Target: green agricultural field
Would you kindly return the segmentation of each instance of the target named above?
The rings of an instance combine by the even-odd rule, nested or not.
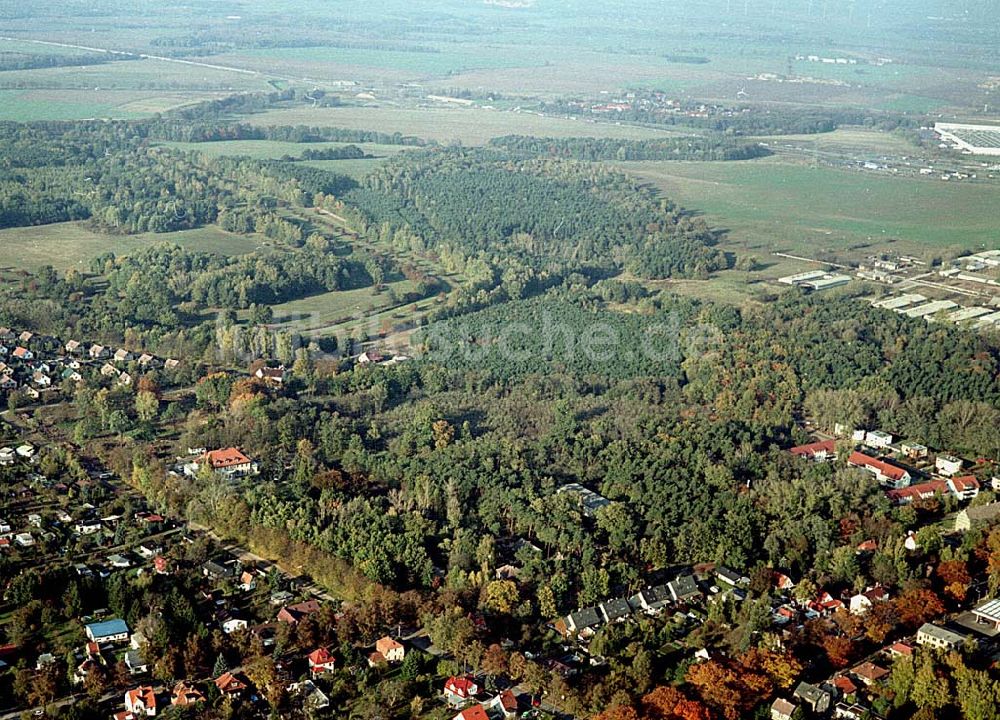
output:
[[[45,226],[13,228],[0,230],[0,267],[16,267],[32,270],[48,264],[60,270],[87,268],[91,259],[106,252],[125,254],[155,243],[175,243],[189,249],[231,255],[249,252],[261,246],[266,240],[257,236],[242,236],[226,232],[214,226],[170,233],[156,234],[149,233],[130,236],[112,236],[93,232],[81,223],[59,223]]]
[[[373,130],[389,133],[396,132],[442,142],[460,141],[469,145],[483,144],[492,138],[512,134],[518,134],[548,137],[601,137],[635,139],[662,137],[678,133],[667,130],[537,115],[533,113],[497,111],[478,108],[408,108],[365,106],[347,106],[328,108],[302,108],[269,111],[247,118],[250,123],[265,126],[292,125],[326,126]]]
[[[954,247],[997,247],[1000,233],[993,218],[998,189],[993,184],[949,183],[936,180],[895,177],[790,163],[774,156],[762,160],[734,163],[685,163],[665,162],[621,163],[623,168],[649,181],[690,210],[704,214],[711,225],[727,230],[726,245],[738,251],[760,254],[781,251],[814,257],[821,251],[865,253],[892,244],[901,251],[923,252]]]
[[[124,91],[65,89],[0,89],[0,120],[21,121],[70,120],[92,118],[136,119],[145,117],[177,107],[222,96],[218,93],[183,93],[139,91],[134,90]]]

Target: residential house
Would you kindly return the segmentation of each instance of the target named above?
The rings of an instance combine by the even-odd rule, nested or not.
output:
[[[978,495],[980,489],[980,485],[977,479],[971,475],[966,475],[948,478],[947,485],[949,490],[958,500],[967,501],[973,499]]]
[[[809,706],[813,713],[822,714],[829,708],[831,697],[828,692],[817,686],[804,682],[800,682],[793,693],[793,697],[801,700],[804,704]]]
[[[21,333],[17,338],[20,343],[24,345],[29,345],[32,341],[35,335],[31,332],[26,330]]]
[[[858,687],[847,675],[837,675],[832,682],[833,687],[839,692],[841,697],[845,697],[855,695],[858,691]]]
[[[575,633],[579,635],[592,634],[594,629],[602,624],[602,620],[599,611],[595,608],[586,608],[567,615],[564,620],[568,633]]]
[[[886,601],[889,597],[888,592],[882,585],[876,585],[852,596],[849,602],[849,610],[851,614],[858,615],[863,614],[869,610],[875,602]]]
[[[274,368],[264,367],[258,368],[254,376],[268,384],[279,386],[283,384],[285,377],[285,367],[282,365]]]
[[[173,359],[167,359],[164,363],[164,368],[167,370],[173,370],[179,368],[180,364],[180,361]]]
[[[681,603],[689,602],[701,598],[701,592],[696,583],[692,575],[680,575],[674,580],[667,583],[667,587],[674,602]]]
[[[131,675],[145,674],[148,670],[148,663],[144,660],[140,651],[135,649],[129,649],[125,655],[125,664]]]
[[[887,653],[891,658],[902,657],[913,657],[914,651],[913,646],[903,642],[897,642],[885,649]]]
[[[291,696],[298,699],[302,707],[307,713],[311,713],[325,709],[330,706],[330,698],[318,688],[312,681],[307,679],[301,682],[290,684],[287,689]]]
[[[456,707],[461,705],[474,698],[479,691],[479,688],[475,681],[468,677],[462,676],[460,677],[451,677],[444,683],[443,694],[445,699],[451,706]]]
[[[911,460],[920,460],[928,457],[929,451],[926,446],[918,443],[910,442],[904,442],[900,444],[900,453],[907,458]]]
[[[600,604],[598,608],[605,622],[610,623],[617,622],[625,619],[631,615],[631,608],[626,599],[621,598],[606,601]]]
[[[51,387],[52,383],[52,379],[42,371],[38,370],[33,373],[32,378],[32,382],[37,386],[43,388]]]
[[[129,640],[129,630],[127,625],[123,620],[115,618],[100,622],[88,624],[84,627],[87,636],[90,640],[99,644],[114,643],[127,643]]]
[[[897,488],[891,489],[886,492],[888,499],[898,504],[908,504],[917,501],[930,499],[938,495],[943,495],[949,492],[948,484],[944,481],[940,480],[932,480],[907,487]]]
[[[831,439],[793,447],[788,451],[793,455],[818,462],[825,462],[834,460],[836,457],[836,441]]]
[[[94,344],[89,348],[88,353],[89,357],[93,360],[100,360],[108,357],[109,353],[108,349],[102,345]]]
[[[115,363],[123,364],[131,362],[134,357],[132,353],[126,349],[122,348],[117,350],[114,354],[113,359]]]
[[[209,560],[202,564],[201,568],[203,576],[215,581],[222,581],[233,577],[235,573],[231,564],[223,564],[214,560]]]
[[[30,532],[23,532],[15,535],[14,540],[16,544],[22,547],[32,547],[36,543]]]
[[[334,656],[325,648],[321,647],[311,652],[307,657],[310,675],[314,678],[326,674],[334,672],[336,663]]]
[[[317,600],[311,599],[296,604],[287,606],[282,608],[277,615],[277,619],[282,622],[292,625],[296,624],[305,617],[317,612],[322,608],[320,604]]]
[[[247,571],[243,571],[239,579],[239,589],[244,592],[251,592],[256,589],[256,579],[253,573]]]
[[[939,474],[950,477],[962,471],[963,464],[962,459],[952,455],[947,454],[937,455],[935,462],[935,468]]]
[[[665,585],[661,585],[641,590],[634,598],[638,603],[639,607],[648,613],[655,613],[671,602],[672,598],[669,588]]]
[[[864,685],[869,686],[873,685],[881,681],[889,674],[888,670],[870,661],[867,661],[856,666],[851,669],[852,674],[860,680]]]
[[[159,366],[159,361],[153,356],[147,353],[142,353],[137,360],[138,365],[143,368],[155,368]]]
[[[223,610],[218,613],[216,619],[224,634],[229,634],[248,629],[248,622],[233,611]]]
[[[117,377],[121,372],[113,365],[109,363],[105,363],[101,368],[99,372],[101,376],[106,377]]]
[[[130,690],[125,693],[125,705],[126,711],[136,717],[146,716],[151,717],[157,715],[157,701],[155,693],[151,686],[143,686]]]
[[[40,671],[56,664],[57,661],[54,655],[50,653],[42,653],[37,657],[35,669]]]
[[[77,522],[74,528],[76,534],[84,536],[99,533],[103,527],[99,520],[82,520]]]
[[[34,359],[34,353],[30,350],[21,346],[15,348],[12,354],[13,358],[23,361],[29,361]]]
[[[865,432],[864,444],[869,447],[877,449],[883,449],[887,448],[892,444],[893,436],[889,433],[878,430],[874,430]]]
[[[172,693],[171,704],[180,707],[189,707],[205,701],[205,697],[195,686],[183,681],[176,684]]]
[[[132,562],[127,558],[120,554],[112,554],[107,559],[107,563],[112,567],[118,569],[124,569],[132,566]]]
[[[16,454],[14,448],[4,447],[0,449],[0,465],[12,465],[16,458]]]
[[[482,705],[477,704],[463,710],[454,716],[453,720],[490,720],[488,715]]]
[[[750,579],[746,576],[738,573],[724,566],[719,566],[715,568],[715,576],[721,581],[733,587],[745,587],[750,584]]]
[[[771,704],[771,720],[792,720],[793,716],[798,708],[795,704],[783,698],[778,698]]]
[[[375,645],[375,651],[381,655],[387,663],[397,663],[402,662],[405,656],[405,649],[403,645],[387,635],[377,641]]]
[[[60,376],[62,380],[70,380],[78,383],[83,381],[83,376],[76,370],[72,368],[66,367],[63,371]]]
[[[966,508],[960,511],[956,517],[955,524],[955,529],[959,531],[968,531],[974,528],[990,525],[1000,519],[1000,502],[994,502],[988,504],[979,506]]]
[[[133,382],[132,376],[128,373],[123,371],[119,375],[117,380],[117,384],[121,386],[131,386]]]
[[[930,623],[925,623],[918,629],[916,640],[918,645],[947,650],[960,650],[965,644],[967,637],[964,635]]]
[[[847,461],[850,466],[862,468],[874,475],[880,484],[893,488],[903,488],[909,485],[911,481],[911,477],[908,471],[877,458],[856,451],[851,453]]]
[[[789,591],[795,588],[795,582],[789,577],[781,572],[775,571],[773,574],[773,583],[775,588],[782,591]]]
[[[80,342],[75,340],[69,340],[65,345],[65,351],[69,354],[76,354],[82,352],[82,347]]]
[[[518,704],[517,699],[511,690],[505,690],[482,705],[491,720],[517,720],[518,716]]]
[[[258,470],[257,464],[235,447],[208,451],[195,462],[185,466],[185,473],[189,475],[196,475],[202,466],[207,465],[214,471],[229,477],[242,477],[256,474]]]
[[[238,697],[249,687],[239,676],[227,671],[219,677],[215,679],[214,683],[219,691],[223,696]]]
[[[834,597],[827,591],[822,591],[816,598],[808,603],[808,608],[821,616],[826,616],[840,609],[844,608],[844,603],[840,600]]]

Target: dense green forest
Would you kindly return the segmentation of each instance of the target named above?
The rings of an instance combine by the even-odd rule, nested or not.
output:
[[[746,160],[772,155],[771,151],[758,143],[741,142],[724,136],[697,136],[648,140],[630,140],[603,138],[542,138],[527,136],[507,136],[490,140],[491,146],[503,148],[513,153],[531,156],[548,156],[588,161],[661,161],[665,160],[724,161]]]
[[[728,265],[725,255],[713,247],[714,238],[702,221],[689,219],[675,206],[623,174],[601,167],[551,159],[519,159],[497,150],[431,150],[396,157],[367,176],[360,187],[343,195],[344,202],[358,211],[354,217],[362,227],[383,226],[389,231],[415,235],[428,248],[498,259],[498,265],[517,259],[535,269],[575,267],[613,270],[626,267],[643,277],[702,276]]]

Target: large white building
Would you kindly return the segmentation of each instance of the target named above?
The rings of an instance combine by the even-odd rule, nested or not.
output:
[[[1000,156],[1000,126],[954,123],[936,123],[934,128],[942,140],[965,152],[978,155]]]

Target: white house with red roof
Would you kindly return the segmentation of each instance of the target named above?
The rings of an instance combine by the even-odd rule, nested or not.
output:
[[[151,686],[142,686],[125,692],[125,703],[126,711],[137,717],[145,715],[151,717],[157,715],[157,701],[155,693]]]
[[[387,635],[377,641],[375,645],[375,651],[388,663],[397,663],[402,662],[405,656],[405,649],[403,645]]]
[[[830,461],[836,458],[836,453],[835,440],[831,439],[793,447],[789,451],[791,454],[818,462],[823,462]]]
[[[201,468],[206,465],[216,472],[231,477],[242,477],[257,474],[258,470],[257,464],[236,447],[212,450],[205,453],[194,462],[184,466],[185,474],[192,476],[197,474]]]
[[[518,716],[518,703],[514,694],[509,690],[505,690],[484,704],[483,706],[491,720],[515,720]]]
[[[489,716],[482,705],[476,704],[459,712],[452,720],[490,720]]]
[[[336,663],[334,656],[330,653],[328,649],[321,647],[311,652],[308,656],[308,663],[310,674],[313,678],[326,674],[334,672]]]
[[[851,614],[858,615],[864,614],[874,603],[884,601],[889,599],[889,594],[886,588],[880,585],[876,585],[852,596],[849,602],[849,610]]]
[[[479,692],[479,687],[471,678],[463,676],[461,677],[451,677],[444,683],[443,693],[447,702],[454,707],[459,706],[470,700],[474,699],[475,695]]]
[[[865,454],[855,450],[849,457],[847,463],[852,466],[862,468],[873,474],[881,484],[895,489],[907,487],[911,481],[911,476],[907,470],[874,457]]]
[[[932,498],[938,494],[944,495],[949,492],[948,483],[942,480],[932,480],[907,487],[893,489],[886,491],[886,496],[892,501],[898,504],[907,504],[919,500],[924,500]]]
[[[947,485],[949,490],[954,496],[960,500],[970,500],[974,498],[978,495],[980,489],[980,485],[977,479],[970,474],[965,476],[960,476],[952,477],[947,480]]]

